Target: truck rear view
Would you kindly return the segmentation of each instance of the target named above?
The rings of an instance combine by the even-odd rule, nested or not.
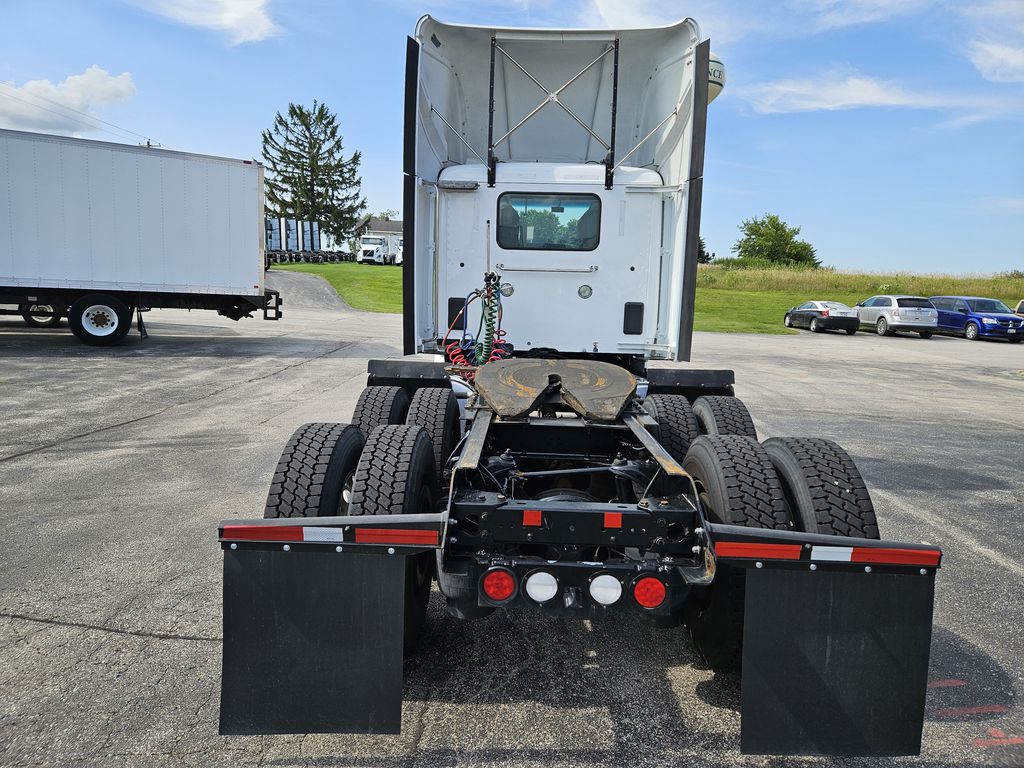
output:
[[[619,31],[515,30],[447,25],[425,16],[408,45],[405,166],[404,359],[373,361],[350,423],[305,424],[290,438],[273,477],[263,520],[225,520],[218,533],[225,554],[224,657],[220,731],[231,734],[316,731],[394,733],[401,728],[402,663],[423,630],[432,579],[451,619],[474,621],[508,609],[593,619],[624,612],[689,637],[711,668],[742,669],[742,751],[763,754],[913,754],[920,749],[934,584],[942,553],[935,546],[882,541],[871,498],[852,458],[832,440],[798,437],[759,439],[749,412],[735,395],[733,372],[648,364],[690,357],[708,89],[721,87],[721,72],[691,19],[660,29]]]

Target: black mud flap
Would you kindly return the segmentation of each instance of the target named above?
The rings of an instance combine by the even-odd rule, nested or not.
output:
[[[741,703],[741,751],[746,754],[816,754],[862,756],[916,755],[920,752],[933,610],[934,574],[825,570],[799,570],[766,567],[747,569]]]
[[[280,547],[245,547],[224,550],[223,665],[219,731],[224,735],[306,733],[399,733],[401,724],[404,604],[406,556],[382,553],[336,553],[331,546],[319,551],[285,551]]]

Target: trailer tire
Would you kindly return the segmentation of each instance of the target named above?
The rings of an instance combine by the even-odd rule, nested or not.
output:
[[[128,335],[134,310],[114,295],[98,294],[89,294],[81,297],[72,303],[68,311],[68,321],[71,331],[77,338],[85,343],[96,346],[110,346],[120,343]]]
[[[417,390],[412,399],[406,418],[406,424],[420,426],[425,429],[432,444],[439,486],[443,485],[443,478],[446,464],[461,436],[460,421],[460,410],[456,396],[450,387],[428,387]]]
[[[350,515],[395,515],[433,512],[438,493],[432,446],[425,429],[412,425],[386,425],[375,427],[367,440],[355,472]],[[424,627],[433,574],[434,553],[426,552],[406,558],[404,646],[407,653],[414,649]]]
[[[693,410],[703,435],[737,435],[757,439],[757,433],[748,409],[740,399],[732,396],[702,396],[693,402]]]
[[[646,397],[643,402],[644,410],[657,421],[658,425],[648,429],[655,438],[678,463],[683,461],[692,442],[701,434],[699,425],[693,409],[685,396],[666,394],[653,394]]]
[[[711,522],[759,528],[788,529],[790,525],[780,482],[764,449],[754,440],[746,436],[719,435],[701,437],[694,441],[684,462],[684,467],[694,480],[707,517]],[[743,569],[720,564],[713,583],[702,596],[695,594],[688,607],[686,619],[695,647],[712,669],[723,670],[737,668],[741,659],[743,632],[745,573]]]
[[[53,305],[43,304],[24,304],[19,307],[24,321],[28,326],[36,328],[47,328],[60,327],[61,319],[59,312],[60,308]],[[55,313],[51,316],[40,316],[33,314],[33,310],[37,311],[41,310]]]
[[[880,539],[876,515],[866,486],[854,462],[844,449],[833,441],[817,438],[782,437],[766,440],[763,445],[780,479],[788,508],[797,527],[804,532],[871,539]]]
[[[290,438],[283,451],[272,480],[264,512],[264,518],[316,517],[348,514],[355,471],[364,443],[361,431],[353,425],[328,423],[311,423],[299,427]]]
[[[405,421],[410,403],[409,396],[403,388],[396,386],[371,386],[365,388],[360,395],[353,413],[352,422],[362,430],[365,439],[368,439],[374,428],[383,425],[402,425]]]

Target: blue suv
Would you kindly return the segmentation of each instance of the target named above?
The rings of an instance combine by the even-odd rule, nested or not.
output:
[[[976,340],[982,338],[1004,338],[1013,343],[1018,343],[1024,339],[1024,318],[1017,315],[1008,306],[998,299],[964,296],[934,296],[929,299],[938,311],[938,332],[961,335],[970,340]]]

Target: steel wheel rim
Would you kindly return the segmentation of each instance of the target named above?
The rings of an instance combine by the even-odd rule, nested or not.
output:
[[[348,515],[349,509],[352,499],[353,488],[355,471],[353,470],[345,478],[339,498],[338,507],[338,515]]]
[[[34,312],[39,311],[43,311],[53,313],[54,309],[51,305],[31,304],[28,313],[36,322],[46,322],[51,320],[53,316],[43,315],[35,315]]]
[[[115,332],[119,325],[118,315],[114,309],[106,305],[96,304],[87,308],[82,314],[82,325],[91,335],[101,337],[109,336]]]

